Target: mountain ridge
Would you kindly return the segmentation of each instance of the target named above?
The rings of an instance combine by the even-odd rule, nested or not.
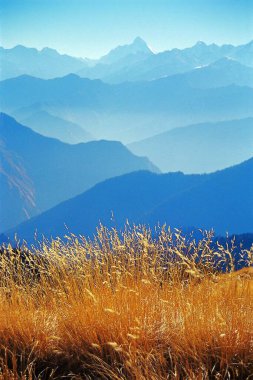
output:
[[[181,173],[156,174],[142,171],[128,174],[107,180],[98,184],[84,193],[63,203],[4,234],[10,236],[16,231],[21,239],[32,241],[36,229],[39,236],[43,235],[47,238],[59,236],[63,237],[67,231],[64,225],[68,226],[70,232],[92,237],[99,223],[109,227],[123,228],[127,220],[131,223],[146,223],[152,227],[158,223],[166,223],[172,227],[187,229],[192,228],[209,229],[213,227],[218,235],[233,234],[252,232],[253,218],[253,176],[248,174],[253,172],[253,158],[240,164],[211,174],[199,175],[185,175]]]
[[[211,172],[237,164],[251,157],[253,150],[253,118],[247,118],[227,121],[196,124],[173,129],[143,140],[128,145],[129,149],[136,154],[148,156],[163,172],[169,171],[180,170],[185,173],[198,173]]]
[[[5,230],[4,224],[13,225],[17,224],[17,219],[21,221],[25,219],[31,214],[32,216],[52,207],[60,202],[80,193],[104,179],[132,171],[144,169],[159,171],[148,159],[135,156],[120,142],[106,141],[95,141],[73,145],[66,144],[58,140],[42,136],[28,128],[19,124],[12,118],[4,114],[0,114],[0,144],[1,192],[1,228]],[[22,194],[33,194],[32,204],[27,197],[25,200]],[[15,199],[13,208],[10,197]],[[27,214],[23,209],[29,210]]]
[[[251,51],[252,41],[245,44],[235,46],[227,44],[222,45],[212,44],[207,44],[201,41],[190,47],[179,49],[175,48],[156,53],[153,53],[144,40],[137,36],[134,41],[128,44],[118,46],[112,49],[105,55],[96,60],[92,59],[73,57],[67,54],[60,54],[57,50],[47,47],[41,49],[29,48],[22,45],[18,45],[12,48],[6,48],[0,47],[1,71],[1,78],[5,79],[18,76],[25,73],[47,79],[47,78],[58,77],[70,73],[78,73],[92,79],[99,78],[112,83],[118,83],[127,80],[135,81],[138,80],[149,80],[191,70],[198,66],[213,62],[223,57],[227,57],[234,58],[243,64],[253,67],[253,61]],[[120,66],[115,65],[118,61]]]
[[[104,138],[109,140],[114,139],[127,143],[145,138],[175,127],[207,121],[215,121],[249,117],[253,117],[253,87],[233,85],[215,88],[193,88],[181,77],[174,76],[147,82],[135,82],[112,85],[105,83],[100,80],[93,80],[81,78],[76,75],[69,75],[64,77],[46,80],[24,76],[0,82],[1,110],[15,116],[19,110],[26,107],[33,107],[43,106],[44,110],[60,118],[80,125],[96,139]]]

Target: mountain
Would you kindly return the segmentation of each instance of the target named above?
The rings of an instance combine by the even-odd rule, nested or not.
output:
[[[239,165],[207,175],[185,175],[181,173],[157,174],[146,172],[138,172],[125,175],[102,182],[80,195],[61,204],[5,233],[5,235],[11,237],[16,231],[20,238],[32,242],[35,230],[37,230],[39,238],[43,235],[49,238],[59,236],[63,237],[67,233],[66,226],[72,233],[92,236],[100,222],[109,227],[122,228],[127,219],[130,223],[148,223],[151,227],[160,222],[174,227],[187,229],[191,228],[214,229],[218,235],[225,235],[228,230],[231,234],[238,233],[252,232],[253,220],[253,158]]]
[[[185,173],[198,173],[211,172],[234,165],[246,160],[253,155],[253,118],[243,119],[213,123],[203,123],[175,129],[166,132],[155,136],[129,145],[129,149],[135,154],[147,156],[164,172],[181,170]]]
[[[253,220],[253,157],[239,165],[211,174],[207,177],[207,181],[195,188],[189,189],[184,193],[178,194],[174,199],[170,199],[150,212],[146,219],[151,225],[159,220],[161,224],[165,222],[177,227],[192,226],[208,229],[214,228],[216,233],[224,236],[228,232],[231,234],[240,234],[252,232]]]
[[[215,44],[208,45],[201,41],[191,47],[183,49],[174,49],[154,54],[143,39],[137,37],[131,44],[119,46],[112,50],[106,55],[97,60],[93,60],[77,58],[64,54],[60,54],[54,49],[46,48],[39,50],[33,48],[29,48],[19,45],[10,49],[0,48],[0,54],[1,68],[0,77],[2,80],[19,76],[24,74],[46,79],[63,76],[73,73],[92,79],[101,79],[109,83],[118,83],[129,81],[152,80],[189,71],[197,67],[208,65],[218,60],[225,58],[229,58],[235,60],[244,65],[253,67],[253,41],[246,44],[237,46],[229,45],[225,45],[219,46]]]
[[[107,55],[103,56],[98,60],[92,63],[93,64],[83,68],[79,71],[77,73],[79,76],[91,79],[102,79],[106,81],[110,82],[109,77],[117,75],[117,72],[121,74],[129,69],[131,66],[139,63],[143,63],[146,59],[154,54],[150,49],[144,40],[139,37],[137,37],[131,44],[119,46],[109,52]],[[124,77],[122,81],[123,82],[125,81]]]
[[[59,54],[56,50],[48,48],[38,50],[34,48],[30,48],[20,45],[18,45],[10,49],[6,49],[0,46],[0,60],[1,64],[0,69],[0,76],[1,80],[19,76],[25,74],[46,79],[65,75],[76,72],[80,70],[88,65],[84,59],[76,58],[66,55]]]
[[[253,87],[253,67],[246,66],[232,58],[223,57],[206,65],[202,65],[192,68],[188,67],[189,71],[172,75],[172,73],[166,76],[175,76],[179,82],[185,81],[184,82],[194,88],[205,88],[222,87],[234,84],[242,86],[248,86]],[[122,64],[119,62],[115,65],[106,65],[98,64],[94,67],[83,70],[78,73],[81,77],[88,77],[92,79],[100,78],[109,83],[125,82],[128,74],[127,74],[130,62],[129,61],[127,66],[124,65],[125,60]],[[116,73],[120,72],[121,79],[116,81],[108,79],[111,74],[115,78]],[[124,66],[123,72],[121,72],[122,65]],[[145,65],[144,61],[142,65]],[[159,79],[159,77],[155,79]]]
[[[81,142],[85,142],[93,140],[93,136],[82,128],[82,127],[75,123],[63,119],[53,115],[43,109],[43,107],[32,107],[34,106],[23,109],[19,109],[14,115],[17,120],[42,135],[48,137],[56,138],[63,142],[69,143],[73,144]]]
[[[41,107],[46,111],[60,118],[82,126],[85,130],[97,139],[115,139],[128,143],[149,137],[175,127],[203,122],[244,118],[253,116],[253,88],[233,85],[216,88],[193,88],[181,77],[173,76],[148,82],[126,83],[115,85],[110,85],[98,80],[89,80],[73,74],[64,77],[47,80],[24,76],[0,82],[0,88],[1,108],[3,112],[15,115],[23,107]]]
[[[136,37],[134,41],[131,43],[132,44],[119,46],[112,50],[106,55],[100,58],[99,63],[106,64],[112,64],[116,62],[122,61],[124,59],[128,60],[129,56],[133,56],[137,59],[143,58],[148,56],[153,55],[153,53],[143,39],[139,37]]]
[[[249,67],[244,65],[233,59],[224,57],[210,64],[205,66],[201,66],[190,71],[182,74],[177,75],[178,80],[183,80],[192,87],[199,88],[206,88],[223,87],[235,84],[241,86],[248,86],[253,87],[253,67]]]
[[[38,214],[40,210],[37,208],[35,186],[20,158],[15,152],[9,151],[4,140],[3,140],[1,135],[0,140],[0,221],[1,229],[9,228],[20,222]]]
[[[202,67],[213,63],[223,58],[228,58],[233,59],[244,65],[253,67],[252,52],[253,43],[238,46],[228,45],[219,46],[215,44],[208,45],[200,41],[194,45],[194,46],[180,50],[181,49],[174,49],[162,52],[147,58],[145,62],[137,63],[128,68],[127,72],[118,73],[111,75],[107,78],[100,78],[112,83],[118,83],[124,81],[154,80],[164,77],[186,72],[194,69],[197,67]]]
[[[60,103],[65,106],[71,105],[73,107],[84,106],[87,108],[97,106],[99,105],[97,99],[99,100],[108,94],[109,85],[107,85],[100,81],[92,81],[88,79],[81,78],[74,74],[70,74],[64,77],[45,80],[25,75],[6,80],[0,82],[0,87],[1,105],[2,109],[10,111],[33,105],[37,107],[43,103],[45,107],[49,105],[57,105]]]
[[[198,67],[202,67],[207,66],[221,59],[228,59],[236,61],[244,65],[253,67],[252,52],[253,42],[243,45],[236,46],[230,45],[225,45],[219,46],[215,44],[208,45],[200,41],[193,46],[183,49],[175,49],[169,50],[155,54],[148,55],[145,59],[126,62],[128,64],[122,64],[118,65],[114,63],[109,65],[104,65],[99,61],[95,66],[88,70],[85,68],[77,73],[81,76],[84,76],[93,79],[101,79],[106,82],[111,83],[120,83],[126,81],[154,80],[160,78],[190,71]]]
[[[44,137],[19,124],[12,118],[4,114],[0,114],[0,193],[1,204],[0,223],[2,231],[47,209],[86,190],[95,184],[108,178],[134,171],[145,170],[158,171],[146,158],[141,158],[134,155],[125,147],[121,143],[113,141],[96,141],[74,145],[66,144],[54,139]]]
[[[231,52],[231,57],[238,60],[240,62],[245,65],[253,67],[253,40],[248,43],[237,47],[236,47],[232,53]]]
[[[41,50],[30,48],[20,45],[7,49],[0,47],[0,56],[1,66],[0,77],[2,80],[19,76],[24,74],[46,79],[63,76],[76,72],[80,76],[92,79],[101,79],[109,83],[118,83],[129,81],[152,80],[189,71],[197,67],[208,65],[218,60],[225,58],[229,58],[235,60],[244,65],[253,67],[253,41],[246,44],[237,46],[229,45],[225,45],[219,46],[215,44],[208,45],[201,41],[197,42],[194,46],[188,48],[167,50],[158,54],[154,54],[143,39],[137,37],[131,44],[127,45],[119,46],[112,50],[106,55],[97,60],[92,60],[72,57],[65,54],[60,54],[55,50],[47,47]]]
[[[64,202],[39,216],[15,228],[15,230],[21,238],[28,238],[28,240],[33,238],[35,229],[47,236],[64,236],[66,233],[66,225],[71,232],[91,235],[95,232],[99,222],[112,226],[115,225],[114,216],[115,214],[117,227],[122,227],[127,218],[131,222],[138,221],[142,215],[166,200],[170,196],[177,194],[189,187],[194,186],[202,181],[202,177],[197,175],[189,176],[185,176],[181,173],[174,173],[163,175],[159,175],[145,171],[142,171],[119,177],[113,178],[97,185],[86,192],[68,201]],[[6,237],[11,234],[5,233]]]

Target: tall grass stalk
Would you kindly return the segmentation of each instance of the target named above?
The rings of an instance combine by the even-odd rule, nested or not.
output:
[[[224,247],[213,242],[212,233],[206,232],[198,243],[193,238],[189,241],[177,230],[172,232],[164,227],[153,238],[150,230],[142,226],[127,227],[123,232],[107,229],[101,226],[93,240],[69,235],[63,240],[43,241],[39,247],[14,249],[9,246],[4,248],[0,258],[0,379],[151,379],[250,379],[253,372],[253,277],[251,269],[253,262],[253,250],[240,250],[244,263],[249,269],[235,273],[234,244]]]

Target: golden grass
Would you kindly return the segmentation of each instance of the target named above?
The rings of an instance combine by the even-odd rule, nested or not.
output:
[[[127,228],[123,233],[101,227],[95,240],[91,241],[70,235],[65,243],[59,240],[41,243],[40,249],[33,248],[33,255],[24,246],[21,253],[7,247],[0,258],[0,379],[154,379],[251,379],[253,372],[253,306],[252,267],[243,272],[234,272],[233,248],[211,245],[212,237],[210,233],[206,233],[201,241],[187,243],[179,231],[171,232],[162,228],[153,240],[150,231],[142,227]],[[241,251],[249,267],[253,264],[252,251]],[[232,273],[220,274],[217,269],[222,266]]]

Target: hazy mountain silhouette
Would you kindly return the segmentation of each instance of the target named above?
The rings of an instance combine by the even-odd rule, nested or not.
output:
[[[84,77],[96,78],[96,72],[105,73],[119,69],[141,61],[153,54],[143,39],[137,36],[131,44],[119,46],[111,50],[109,53],[97,60],[91,59],[82,59],[59,53],[55,50],[46,47],[41,50],[30,48],[20,45],[7,49],[0,47],[0,59],[1,63],[0,72],[0,76],[1,80],[16,77],[24,74],[41,78],[48,79],[62,76],[77,72]],[[112,70],[108,68],[112,66]]]
[[[65,77],[47,80],[24,76],[0,82],[0,94],[2,110],[7,113],[14,114],[21,108],[42,106],[44,110],[66,120],[70,120],[75,123],[82,126],[85,130],[96,138],[116,139],[126,142],[136,141],[157,134],[174,127],[202,122],[241,118],[253,116],[253,88],[233,85],[225,87],[213,88],[193,88],[182,77],[174,76],[149,82],[127,83],[116,85],[106,84],[99,80],[84,79],[72,74]]]
[[[248,43],[237,47],[236,47],[232,53],[231,52],[231,57],[236,59],[243,64],[253,67],[253,40]]]
[[[181,173],[157,174],[146,172],[137,172],[111,179],[98,184],[81,195],[62,203],[48,211],[18,226],[4,235],[12,236],[15,231],[20,237],[32,242],[35,230],[49,238],[53,236],[64,236],[66,232],[65,224],[71,232],[90,236],[94,233],[99,222],[107,226],[115,226],[120,229],[126,221],[138,223],[148,223],[152,225],[165,222],[173,227],[184,228],[214,228],[217,234],[224,235],[228,230],[231,234],[238,233],[252,232],[253,220],[253,158],[241,164],[209,175],[185,175]]]
[[[116,73],[121,73],[128,70],[132,65],[140,63],[144,61],[153,54],[153,53],[148,46],[144,40],[139,37],[137,37],[131,44],[119,46],[112,50],[106,55],[102,57],[98,60],[92,62],[92,64],[85,67],[76,73],[82,77],[93,79],[101,79],[105,80],[111,76],[115,76]],[[121,81],[124,82],[125,78]]]
[[[24,109],[19,109],[17,113],[14,114],[15,118],[20,122],[24,124],[40,134],[44,136],[55,138],[67,143],[73,143],[85,142],[93,140],[92,135],[84,130],[81,126],[53,115],[43,109],[43,107],[36,107],[32,106]]]
[[[146,57],[152,55],[153,55],[153,53],[143,39],[139,37],[136,37],[134,41],[131,44],[119,46],[112,50],[106,55],[100,58],[99,63],[111,64],[123,60],[121,59],[126,59],[126,62],[129,58],[129,56],[135,56],[135,59],[141,59],[145,56]]]
[[[54,139],[44,137],[19,124],[12,118],[4,114],[0,114],[0,144],[1,184],[0,223],[2,231],[9,228],[26,219],[86,190],[95,184],[108,178],[141,169],[158,171],[146,158],[141,158],[134,155],[125,147],[121,143],[113,141],[97,141],[74,145],[66,144]]]
[[[175,129],[129,145],[130,150],[137,154],[147,156],[164,172],[181,170],[185,173],[198,173],[211,172],[234,165],[246,160],[252,156],[253,150],[253,118],[214,123],[204,123]]]
[[[187,84],[192,87],[199,88],[204,88],[223,87],[235,84],[242,86],[248,86],[253,87],[253,67],[245,66],[233,59],[225,57],[206,66],[202,66],[200,67],[185,73],[177,75],[178,80],[185,80]]]
[[[192,70],[197,67],[207,65],[226,57],[231,58],[247,66],[253,67],[253,56],[252,51],[253,41],[246,44],[237,46],[229,45],[225,45],[219,46],[215,44],[208,45],[200,41],[191,47],[183,49],[174,49],[154,54],[143,39],[138,37],[130,44],[117,47],[104,56],[97,60],[82,59],[60,54],[55,49],[45,48],[40,51],[34,48],[29,48],[19,45],[11,49],[0,48],[1,71],[0,78],[5,79],[14,77],[25,74],[46,79],[63,76],[72,73],[77,73],[81,76],[93,79],[100,79],[112,83],[117,83],[129,81],[152,80],[175,74],[182,73]]]
[[[19,76],[25,74],[47,79],[50,78],[61,76],[78,71],[87,66],[87,62],[82,59],[76,58],[66,55],[59,54],[55,49],[46,48],[39,50],[33,48],[29,48],[19,45],[10,49],[6,49],[0,46],[0,78],[5,79]]]
[[[244,65],[253,67],[252,49],[253,43],[251,42],[247,44],[238,46],[228,45],[219,46],[215,44],[208,45],[200,41],[190,48],[168,50],[160,53],[147,56],[145,60],[130,61],[120,65],[114,64],[105,66],[99,61],[97,65],[87,70],[85,68],[79,72],[81,76],[92,78],[102,79],[107,82],[112,83],[120,83],[126,81],[155,80],[164,77],[186,72],[194,69],[198,67],[209,65],[223,58],[229,58],[237,61]]]

